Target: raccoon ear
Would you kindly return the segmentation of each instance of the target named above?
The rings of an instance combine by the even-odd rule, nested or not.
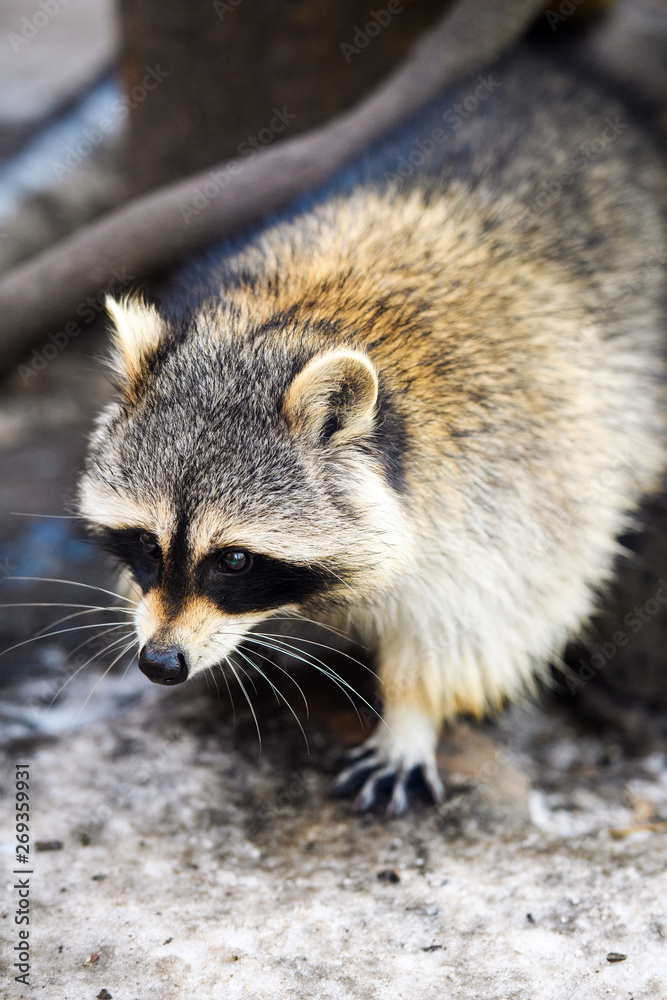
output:
[[[372,363],[363,353],[351,349],[341,348],[313,358],[294,379],[286,394],[283,405],[283,414],[291,426],[298,432],[307,434],[315,443],[343,443],[369,432],[372,428],[378,393],[378,379]]]
[[[125,388],[130,389],[138,383],[145,361],[157,348],[164,332],[162,321],[154,307],[146,305],[140,298],[115,300],[108,295],[105,300],[105,306],[114,324],[113,342],[115,349],[115,366]]]

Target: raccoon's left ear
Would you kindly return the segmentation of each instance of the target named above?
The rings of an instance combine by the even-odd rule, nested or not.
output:
[[[315,443],[344,443],[367,433],[372,429],[378,393],[378,378],[371,362],[363,353],[351,349],[341,348],[313,358],[294,379],[285,396],[282,411],[290,426],[296,431],[307,435]]]
[[[105,302],[107,310],[114,324],[115,367],[121,379],[121,387],[131,395],[138,384],[147,358],[157,349],[164,331],[163,323],[154,307],[147,305],[139,298],[126,298],[121,301],[117,301],[107,295]]]

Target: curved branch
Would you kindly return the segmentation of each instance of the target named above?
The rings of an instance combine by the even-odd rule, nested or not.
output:
[[[461,0],[420,40],[403,63],[361,103],[324,126],[264,150],[251,159],[233,160],[131,201],[9,272],[0,282],[0,365],[7,370],[50,328],[71,319],[85,300],[124,276],[126,283],[146,276],[209,243],[214,242],[255,221],[321,183],[445,87],[486,66],[520,36],[542,5],[542,0]]]

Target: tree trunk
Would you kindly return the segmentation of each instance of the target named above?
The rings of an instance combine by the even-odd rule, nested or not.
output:
[[[127,153],[128,180],[135,193],[172,181],[241,153],[247,155],[283,136],[291,136],[324,122],[356,102],[401,60],[409,46],[444,10],[443,0],[382,0],[375,9],[365,0],[213,0],[120,0],[123,28],[123,68],[131,114]]]

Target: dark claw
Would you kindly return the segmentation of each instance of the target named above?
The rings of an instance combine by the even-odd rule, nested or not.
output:
[[[382,766],[375,752],[371,750],[345,768],[341,772],[330,785],[331,794],[344,796],[354,794],[361,786],[368,773]]]
[[[351,763],[352,762],[375,753],[374,749],[366,743],[361,743],[346,750],[342,755],[343,760]]]
[[[435,804],[439,804],[444,800],[445,794],[445,790],[438,773],[436,764],[433,762],[428,762],[420,767],[423,780],[432,797]]]
[[[440,803],[444,797],[444,789],[434,761],[408,768],[386,763],[374,749],[356,748],[352,758],[355,762],[346,767],[330,786],[330,790],[334,794],[343,796],[358,793],[353,803],[353,809],[358,812],[365,812],[375,805],[382,794],[391,788],[391,793],[387,809],[387,816],[394,817],[403,815],[407,812],[409,803],[408,788],[417,775],[428,791],[434,803]]]
[[[407,811],[408,805],[407,785],[411,772],[407,772],[402,768],[397,774],[395,779],[391,797],[386,810],[387,816],[392,817],[396,817],[404,815]]]
[[[434,803],[438,804],[444,800],[444,788],[437,771],[435,763],[430,762],[419,765],[407,770],[402,767],[397,773],[390,800],[387,807],[387,816],[394,817],[404,815],[408,808],[408,788],[413,779],[418,776],[428,791]]]
[[[379,794],[382,790],[394,777],[396,773],[396,768],[392,765],[387,765],[376,770],[368,777],[353,803],[353,809],[358,812],[364,812],[371,808],[376,802]]]

